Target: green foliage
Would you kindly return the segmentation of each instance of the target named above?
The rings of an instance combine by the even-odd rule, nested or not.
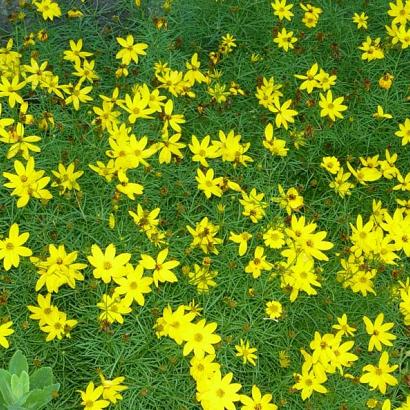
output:
[[[19,349],[11,359],[9,365],[8,370],[0,369],[0,410],[38,410],[42,409],[52,400],[53,396],[59,389],[60,385],[57,383],[53,383],[53,373],[51,367],[43,367],[36,370],[29,377],[27,359]]]

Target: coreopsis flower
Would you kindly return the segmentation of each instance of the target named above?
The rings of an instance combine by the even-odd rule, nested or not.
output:
[[[60,287],[66,284],[74,289],[76,285],[76,280],[83,281],[85,276],[80,272],[88,266],[85,264],[76,262],[78,254],[78,251],[67,253],[64,245],[60,245],[57,247],[51,243],[48,248],[49,255],[44,260],[37,257],[31,257],[30,260],[37,269],[37,271],[40,277],[37,281],[35,289],[38,293],[45,285],[49,293],[58,292]]]
[[[101,278],[104,283],[109,283],[112,279],[121,277],[125,275],[125,266],[131,258],[131,253],[121,253],[116,256],[116,249],[114,244],[109,244],[104,253],[97,244],[93,244],[91,248],[91,255],[86,257],[94,268],[93,273],[94,277],[98,279]]]
[[[252,274],[253,278],[257,278],[261,276],[262,271],[267,270],[265,271],[269,271],[274,267],[271,263],[266,260],[266,255],[264,255],[264,248],[260,246],[257,246],[254,253],[254,259],[250,260],[245,268],[245,272]]]
[[[97,306],[101,311],[99,318],[100,321],[110,324],[117,322],[123,325],[124,321],[123,315],[129,314],[132,310],[130,306],[131,301],[130,299],[122,298],[115,294],[111,296],[104,294],[101,300],[97,305]]]
[[[179,142],[181,138],[181,134],[177,133],[171,136],[170,137],[167,133],[162,135],[161,141],[156,144],[156,148],[159,152],[159,163],[162,164],[164,163],[167,164],[171,163],[172,158],[175,157],[181,159],[183,158],[183,154],[181,151],[181,149],[186,147],[186,144]]]
[[[198,293],[205,293],[209,291],[213,287],[217,286],[217,284],[214,280],[218,274],[218,272],[211,269],[209,265],[199,266],[198,264],[194,264],[194,269],[189,271],[188,274],[189,279],[189,283],[196,286]]]
[[[93,54],[89,52],[85,51],[82,50],[83,45],[83,41],[84,40],[80,39],[76,42],[73,40],[69,40],[70,50],[65,50],[63,59],[67,61],[73,62],[74,64],[81,61],[81,59],[85,59],[92,56]]]
[[[340,317],[337,318],[338,324],[333,325],[332,328],[338,331],[336,333],[342,336],[354,336],[354,332],[357,330],[355,328],[350,326],[347,321],[347,316],[348,315],[344,314],[339,318]]]
[[[310,69],[306,72],[306,75],[294,74],[295,78],[302,80],[304,80],[300,86],[299,87],[300,90],[306,90],[308,94],[311,94],[314,88],[320,88],[319,79],[319,75],[318,73],[319,67],[317,63],[314,63]]]
[[[285,244],[285,236],[282,228],[278,228],[272,227],[263,233],[263,239],[266,246],[271,248],[272,249],[278,249],[282,248]]]
[[[207,324],[205,319],[201,319],[198,323],[192,323],[187,327],[186,332],[185,338],[186,342],[183,349],[183,355],[186,356],[192,352],[193,352],[194,356],[202,357],[206,354],[215,354],[215,350],[214,345],[221,341],[221,337],[215,333],[217,327],[217,323],[213,322]]]
[[[118,377],[111,380],[105,378],[102,372],[100,372],[99,375],[101,382],[101,386],[103,387],[103,391],[102,396],[104,400],[107,400],[113,404],[118,403],[116,402],[123,399],[123,396],[119,393],[128,389],[127,385],[122,384],[126,378],[122,376]]]
[[[227,35],[222,36],[222,38],[219,47],[219,51],[223,54],[227,54],[233,51],[233,48],[237,47],[236,40],[234,36],[229,33],[225,34]]]
[[[13,266],[17,268],[20,263],[20,256],[27,257],[32,256],[32,251],[28,248],[23,246],[27,241],[30,235],[29,232],[19,233],[19,228],[18,224],[14,223],[10,228],[8,237],[0,241],[0,260],[3,260],[3,266],[6,271],[10,270]]]
[[[398,365],[394,365],[390,366],[388,363],[389,359],[389,354],[385,350],[381,355],[379,360],[378,365],[372,365],[370,364],[363,367],[363,374],[360,378],[361,383],[369,384],[372,390],[378,389],[382,394],[386,393],[387,386],[394,386],[398,384],[398,381],[391,373],[395,371],[398,367]]]
[[[78,111],[80,107],[80,103],[83,103],[88,102],[93,100],[93,98],[88,95],[92,90],[92,86],[86,86],[82,88],[82,83],[80,82],[75,85],[76,86],[71,86],[69,90],[68,91],[69,96],[65,98],[65,102],[67,105],[72,104],[75,110]]]
[[[195,229],[187,225],[186,228],[193,238],[191,245],[191,247],[200,247],[203,252],[207,254],[210,253],[218,254],[219,252],[215,245],[221,244],[224,241],[216,236],[219,230],[219,226],[215,225],[209,221],[208,217],[204,217],[201,221],[196,224]]]
[[[385,113],[383,107],[379,105],[378,104],[376,113],[373,113],[373,117],[377,119],[378,120],[388,119],[392,119],[394,117],[390,114],[388,113]]]
[[[301,390],[301,397],[303,401],[310,397],[313,393],[315,391],[323,394],[328,392],[327,388],[322,384],[327,381],[327,377],[325,372],[319,362],[318,364],[312,366],[312,364],[307,361],[303,364],[301,374],[297,374],[295,375],[297,383],[293,385],[294,389]]]
[[[282,29],[273,40],[276,44],[277,43],[278,47],[282,49],[286,52],[290,49],[294,49],[294,44],[298,39],[293,35],[293,31],[287,31],[286,28],[282,28]]]
[[[394,334],[387,332],[394,327],[394,323],[390,322],[386,323],[383,323],[384,318],[384,314],[380,313],[375,320],[374,323],[366,316],[363,317],[363,320],[366,326],[366,332],[371,336],[369,342],[368,351],[372,352],[375,347],[377,351],[382,351],[382,345],[391,346],[393,345],[391,341],[395,340],[397,338]]]
[[[211,355],[204,355],[203,357],[194,355],[190,361],[190,374],[195,381],[197,382],[204,378],[209,379],[216,371],[220,369],[220,364],[215,362],[215,354]]]
[[[380,44],[381,40],[380,37],[379,37],[374,40],[373,40],[368,36],[366,39],[359,48],[359,50],[363,51],[361,58],[364,60],[371,61],[375,59],[383,59],[384,57],[384,53],[382,49]]]
[[[340,168],[340,163],[336,157],[332,156],[330,157],[323,157],[320,166],[325,169],[332,174],[336,174],[339,172]]]
[[[320,93],[320,98],[319,105],[321,108],[320,117],[324,117],[328,116],[333,122],[338,118],[343,119],[343,115],[340,113],[348,109],[348,107],[342,104],[344,100],[344,97],[340,97],[333,99],[332,91],[328,89],[326,96]]]
[[[245,341],[242,339],[240,339],[240,343],[238,345],[234,345],[237,352],[236,355],[238,357],[242,357],[242,360],[243,364],[249,363],[248,362],[254,366],[256,366],[256,364],[255,360],[257,359],[257,354],[256,356],[257,349],[252,347],[250,347],[249,341]]]
[[[285,17],[286,20],[291,21],[291,19],[294,15],[292,11],[290,10],[293,8],[293,4],[287,4],[286,0],[273,0],[275,1],[271,3],[271,5],[274,11],[274,15],[278,17],[281,22]]]
[[[390,9],[386,13],[391,17],[393,17],[392,24],[406,25],[407,21],[409,21],[410,19],[410,3],[406,0],[407,1],[400,0],[396,0],[396,2],[389,2]]]
[[[239,201],[242,206],[243,206],[243,210],[242,215],[249,217],[253,223],[257,223],[259,221],[264,217],[266,213],[265,209],[266,209],[268,205],[263,199],[265,194],[262,192],[258,193],[254,187],[248,195],[245,191],[241,191],[242,197]]]
[[[272,394],[266,394],[262,396],[260,389],[256,385],[252,385],[252,398],[245,395],[241,395],[241,403],[245,406],[242,406],[242,410],[253,410],[257,409],[262,410],[277,410],[278,407],[273,403],[271,402],[272,398]]]
[[[144,186],[138,183],[130,182],[129,178],[127,176],[125,171],[121,169],[120,169],[117,174],[118,182],[119,182],[116,186],[117,191],[127,196],[129,199],[134,200],[136,195],[142,195],[144,190]]]
[[[214,178],[214,170],[210,167],[204,174],[198,167],[197,172],[196,180],[198,183],[198,187],[197,185],[198,190],[202,191],[208,199],[213,195],[220,197],[222,196],[222,189],[220,188],[223,178],[219,177]]]
[[[205,76],[200,70],[201,63],[198,59],[198,53],[194,53],[192,57],[190,62],[186,62],[186,65],[187,71],[184,76],[184,79],[188,81],[190,84],[194,85],[195,83],[199,83],[206,82],[206,78]]]
[[[268,107],[270,111],[276,114],[275,119],[276,128],[280,128],[282,125],[287,131],[288,127],[288,123],[295,123],[294,117],[299,114],[297,111],[290,108],[293,100],[289,99],[282,104],[280,104],[279,98],[275,98],[273,104]]]
[[[368,28],[368,22],[367,24],[368,17],[363,11],[361,14],[355,13],[354,14],[352,18],[352,21],[357,24],[357,28],[359,29],[363,28],[366,29]]]
[[[273,320],[277,320],[278,319],[282,316],[283,310],[282,304],[278,301],[273,300],[267,302],[266,305],[265,311],[269,318]]]
[[[401,138],[401,143],[403,146],[408,144],[409,142],[410,144],[410,118],[406,118],[404,122],[399,124],[399,130],[395,132],[395,135],[400,138]]]
[[[214,145],[210,145],[211,139],[209,135],[206,135],[200,142],[195,135],[192,135],[191,142],[188,146],[193,155],[191,160],[195,162],[199,162],[203,167],[209,167],[207,159],[217,158],[218,156],[217,147]]]
[[[293,7],[293,4],[288,4],[287,5],[286,0],[275,0],[275,1],[271,3],[271,5],[274,11],[273,14],[278,17],[281,22],[284,19],[291,21],[291,20],[294,15],[291,11]]]
[[[39,13],[41,13],[44,20],[48,19],[53,21],[55,16],[56,17],[61,17],[62,13],[58,3],[52,0],[42,0],[38,1],[33,1],[33,3]]]
[[[34,144],[38,142],[42,139],[40,137],[33,135],[25,136],[25,128],[22,123],[18,122],[16,126],[12,126],[5,134],[8,136],[2,136],[0,131],[0,141],[11,145],[7,153],[7,159],[11,159],[20,154],[25,160],[28,160],[32,152],[37,153],[41,151],[40,147]]]
[[[43,325],[40,325],[40,329],[47,334],[46,341],[51,341],[57,338],[59,340],[63,339],[63,337],[69,338],[71,337],[70,333],[71,329],[77,325],[78,321],[73,319],[68,319],[67,314],[56,309],[50,314],[48,318]]]
[[[26,84],[25,80],[21,82],[19,80],[19,74],[14,75],[11,81],[4,76],[0,76],[1,83],[0,84],[0,97],[7,97],[10,108],[14,108],[16,102],[21,105],[24,101],[19,92]]]
[[[84,410],[89,409],[96,410],[100,410],[106,408],[110,405],[110,401],[101,399],[104,391],[104,387],[102,386],[95,387],[93,382],[89,382],[85,391],[79,391],[82,400],[81,405],[84,406]]]
[[[53,170],[52,172],[57,179],[57,181],[52,183],[51,186],[60,188],[60,194],[64,194],[68,189],[68,191],[75,190],[80,191],[80,187],[77,181],[77,179],[81,177],[85,172],[81,170],[79,171],[75,171],[75,167],[74,163],[69,164],[66,168],[61,162],[58,166],[58,170],[56,171]]]
[[[169,248],[165,248],[158,253],[156,259],[146,254],[142,254],[140,263],[143,268],[149,270],[153,270],[152,276],[155,286],[158,287],[158,284],[161,283],[168,282],[173,283],[178,281],[177,277],[172,270],[176,267],[180,265],[180,262],[176,260],[170,260],[166,261],[169,252]]]
[[[37,320],[39,321],[39,325],[40,327],[50,322],[52,315],[58,312],[58,308],[51,304],[51,295],[49,292],[46,296],[40,295],[42,294],[37,294],[37,306],[33,305],[28,305],[27,308],[31,312],[30,319]]]
[[[116,59],[121,59],[121,63],[125,65],[129,65],[133,60],[137,64],[139,60],[139,55],[146,55],[146,49],[148,48],[148,44],[144,43],[134,43],[134,37],[130,34],[125,38],[117,37],[116,40],[121,45],[122,49],[116,53]]]
[[[212,403],[215,408],[222,409],[235,409],[235,404],[233,403],[240,401],[241,396],[237,393],[241,389],[242,385],[238,383],[232,383],[233,375],[231,372],[222,377],[221,371],[218,368],[209,379],[203,378],[197,383],[197,401],[205,403]]]
[[[273,136],[273,125],[269,122],[265,128],[263,144],[264,147],[271,152],[272,155],[276,155],[282,157],[287,156],[289,150],[286,146],[286,141],[282,139],[277,138]]]
[[[379,87],[387,90],[391,88],[394,77],[393,75],[389,73],[385,73],[379,80],[378,83]]]
[[[281,208],[286,210],[287,214],[290,215],[294,212],[300,210],[304,205],[304,201],[303,197],[298,192],[296,188],[292,187],[285,192],[281,184],[278,185],[279,196],[272,198],[272,201],[278,203]]]
[[[238,252],[239,256],[243,256],[246,252],[247,250],[248,242],[252,237],[252,235],[248,232],[242,232],[238,234],[233,233],[235,232],[230,232],[229,240],[230,240],[240,245],[239,246]]]
[[[173,102],[171,99],[167,101],[163,107],[163,113],[162,118],[164,122],[163,129],[163,130],[167,131],[169,126],[176,132],[180,134],[182,130],[181,125],[182,124],[186,123],[184,115],[180,114],[173,114]]]
[[[9,348],[10,344],[8,340],[7,341],[7,337],[14,333],[14,331],[11,327],[13,324],[12,320],[7,322],[0,325],[0,346],[1,346],[6,349]]]

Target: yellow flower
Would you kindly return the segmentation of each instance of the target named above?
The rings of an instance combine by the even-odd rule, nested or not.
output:
[[[58,3],[55,2],[51,0],[43,0],[39,1],[33,1],[33,3],[37,9],[38,12],[42,14],[43,19],[45,20],[49,19],[53,21],[54,17],[61,17],[62,13]]]
[[[145,43],[134,43],[134,37],[130,34],[125,38],[117,37],[117,42],[121,45],[122,49],[116,53],[116,59],[121,59],[121,63],[125,65],[129,65],[131,61],[138,63],[138,55],[146,55],[145,51],[149,46]]]
[[[277,128],[280,128],[282,125],[287,131],[288,127],[288,123],[295,123],[294,117],[299,113],[297,111],[289,108],[293,100],[289,99],[281,105],[279,99],[280,98],[275,98],[273,104],[268,107],[271,112],[276,113],[275,122]]]
[[[392,119],[393,118],[391,114],[385,113],[383,109],[379,104],[377,107],[377,112],[375,113],[373,113],[373,117],[377,119],[378,120],[388,119]]]
[[[87,259],[94,268],[93,273],[94,277],[98,279],[101,278],[104,283],[109,283],[112,279],[121,277],[125,275],[125,266],[129,261],[131,257],[131,253],[122,253],[116,256],[116,249],[114,244],[109,244],[104,253],[103,253],[99,246],[94,243],[91,248],[91,255],[87,256]]]
[[[253,278],[257,278],[261,276],[262,271],[267,270],[265,271],[269,271],[274,267],[270,262],[266,261],[266,255],[264,255],[264,248],[260,246],[257,246],[254,252],[254,259],[250,260],[245,268],[245,272],[252,274]]]
[[[93,99],[93,98],[88,95],[92,90],[92,86],[88,86],[81,88],[82,84],[81,81],[77,84],[69,90],[69,95],[65,100],[66,105],[73,104],[75,110],[78,111],[80,107],[80,102],[83,103],[94,100]]]
[[[302,367],[302,374],[296,374],[297,383],[293,385],[293,389],[301,390],[301,396],[302,400],[306,400],[308,398],[312,395],[314,391],[324,394],[328,392],[327,388],[322,385],[327,381],[326,374],[322,366],[318,363],[312,367],[312,364],[308,362],[305,362]]]
[[[339,172],[340,168],[340,164],[337,158],[333,156],[331,157],[323,157],[320,166],[325,169],[332,174],[336,174]]]
[[[152,284],[154,278],[150,277],[143,276],[144,270],[143,266],[139,263],[135,268],[130,264],[125,265],[125,276],[114,279],[118,285],[115,289],[115,294],[120,296],[125,295],[125,303],[131,304],[135,300],[140,306],[144,306],[145,302],[144,294],[150,293],[151,291],[150,285]]]
[[[120,393],[121,392],[128,389],[128,387],[122,384],[126,377],[117,377],[111,380],[105,378],[101,371],[99,374],[103,391],[102,395],[103,399],[108,400],[114,404],[119,400],[124,399]]]
[[[191,140],[191,144],[189,144],[189,148],[193,155],[192,157],[192,161],[200,163],[203,167],[209,167],[207,160],[218,157],[217,148],[213,145],[210,146],[210,136],[206,135],[200,142],[195,135],[192,135]]]
[[[367,365],[363,367],[363,372],[368,372],[363,374],[360,378],[360,382],[363,383],[369,384],[372,390],[377,389],[383,394],[387,393],[386,392],[387,385],[394,386],[398,384],[398,380],[394,376],[390,374],[398,368],[398,365],[390,366],[388,363],[389,359],[389,355],[385,350],[381,355],[377,366],[373,365]]]
[[[87,387],[85,391],[79,391],[82,400],[81,404],[85,409],[98,410],[106,408],[110,405],[110,401],[106,400],[100,399],[104,391],[104,387],[102,386],[94,387],[94,383],[90,382]]]
[[[72,191],[70,190],[75,190],[80,191],[80,187],[77,181],[77,179],[83,175],[84,171],[80,170],[75,172],[74,163],[70,163],[67,168],[62,164],[58,164],[58,171],[51,171],[57,179],[57,182],[53,182],[51,186],[60,188],[60,194],[64,194],[66,190]]]
[[[273,136],[273,126],[270,122],[265,128],[265,137],[262,143],[265,148],[270,151],[272,155],[276,155],[282,157],[287,156],[288,150],[286,146],[286,141],[281,139],[279,139]]]
[[[293,31],[289,31],[288,33],[285,28],[281,28],[283,29],[277,34],[273,41],[279,45],[277,46],[287,52],[289,49],[293,49],[294,47],[293,43],[297,42],[297,38],[293,36]]]
[[[205,175],[198,167],[197,172],[196,180],[198,183],[198,190],[203,191],[205,195],[208,199],[213,195],[220,197],[222,196],[222,189],[220,188],[223,178],[219,177],[214,178],[214,170],[211,168],[208,169]]]
[[[260,389],[255,385],[253,385],[252,390],[252,398],[245,395],[241,395],[241,401],[244,406],[242,406],[242,410],[256,410],[254,409],[263,410],[277,410],[277,406],[271,402],[272,398],[272,394],[266,394],[262,396]]]
[[[368,351],[372,352],[375,347],[377,351],[382,351],[382,345],[391,346],[393,345],[391,341],[397,338],[394,334],[388,332],[388,330],[392,329],[395,324],[391,322],[383,323],[384,318],[384,314],[380,313],[375,320],[373,324],[367,316],[363,316],[363,320],[366,326],[366,332],[371,336],[369,342]]]
[[[171,270],[180,265],[180,262],[176,260],[171,260],[165,261],[169,253],[169,249],[165,248],[158,253],[156,260],[149,255],[143,254],[141,256],[141,260],[140,264],[144,269],[153,270],[153,282],[157,288],[159,283],[168,282],[173,283],[178,281],[176,274]]]
[[[258,351],[256,350],[258,349],[250,347],[249,341],[246,341],[246,342],[242,339],[240,339],[240,344],[234,346],[237,352],[236,355],[238,357],[242,357],[242,360],[243,364],[249,363],[248,362],[254,366],[256,366],[255,358],[256,360],[258,356],[254,353]]]
[[[18,267],[20,263],[20,256],[27,257],[32,255],[32,252],[29,248],[22,246],[29,238],[29,233],[27,232],[19,234],[19,228],[18,224],[14,223],[9,230],[9,236],[3,240],[0,240],[0,260],[3,260],[3,266],[6,271],[10,270],[12,266]]]
[[[14,75],[11,82],[4,76],[0,76],[1,81],[0,86],[0,97],[8,97],[8,103],[11,108],[15,108],[14,107],[17,101],[20,105],[24,103],[23,99],[18,92],[20,90],[26,85],[26,81],[19,82],[19,75]]]
[[[283,312],[283,308],[281,302],[272,300],[267,302],[265,311],[269,317],[271,319],[275,320],[281,317]]]
[[[5,338],[8,336],[9,336],[14,333],[14,331],[11,327],[13,323],[12,321],[9,321],[5,323],[0,325],[0,345],[6,349],[9,348],[9,341]]]
[[[343,118],[343,115],[340,113],[347,109],[347,106],[343,105],[344,97],[340,97],[333,99],[332,91],[328,89],[326,97],[320,92],[320,98],[319,105],[322,109],[320,113],[321,118],[328,116],[333,122],[338,118]]]
[[[238,234],[233,233],[231,230],[229,240],[230,240],[240,245],[238,250],[239,256],[243,256],[246,253],[248,241],[252,238],[252,235],[248,232],[242,232]]]
[[[274,15],[278,16],[279,20],[281,21],[285,18],[286,20],[291,21],[291,19],[294,15],[291,11],[292,7],[293,9],[293,4],[288,4],[287,5],[286,0],[275,0],[275,1],[271,3],[271,5],[274,11]]]
[[[348,322],[347,321],[347,315],[343,313],[342,317],[338,318],[337,317],[338,323],[338,324],[333,325],[332,328],[338,331],[336,335],[347,336],[353,336],[356,329],[353,327],[349,326]]]
[[[389,73],[385,73],[379,80],[378,83],[380,88],[386,89],[390,89],[392,85],[393,79],[394,81],[394,76]]]
[[[217,344],[221,341],[221,337],[215,333],[218,324],[214,322],[210,323],[206,323],[206,319],[202,319],[197,323],[192,323],[187,327],[186,332],[185,338],[186,342],[183,349],[183,355],[186,356],[193,351],[194,356],[202,357],[206,354],[215,354],[215,349],[213,345]]]
[[[353,22],[357,24],[357,28],[359,29],[362,28],[367,29],[368,27],[367,23],[368,17],[363,11],[360,15],[358,13],[354,13],[353,17],[352,18]]]
[[[131,300],[125,298],[121,298],[117,295],[113,294],[112,297],[105,293],[102,297],[101,302],[97,303],[97,307],[102,310],[99,316],[99,320],[111,324],[115,322],[122,324],[124,323],[123,315],[129,314],[132,310],[130,306]]]

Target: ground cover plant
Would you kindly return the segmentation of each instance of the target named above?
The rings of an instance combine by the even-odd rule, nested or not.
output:
[[[28,408],[71,409],[308,409],[410,409],[410,289],[409,268],[410,246],[410,2],[319,0],[307,4],[280,0],[146,0],[90,1],[20,0],[0,32],[0,357],[3,369],[19,357],[25,366],[0,373],[0,401],[6,409],[29,393],[28,373],[47,371],[43,403]]]

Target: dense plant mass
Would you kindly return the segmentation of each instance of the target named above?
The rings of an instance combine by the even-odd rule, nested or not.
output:
[[[375,1],[317,0],[312,3],[293,3],[286,0],[124,0],[113,1],[61,0],[21,0],[10,16],[12,33],[0,32],[0,340],[3,368],[14,354],[22,364],[0,374],[0,392],[5,408],[39,408],[52,399],[49,409],[204,409],[208,410],[341,409],[410,409],[410,276],[410,0]],[[27,369],[46,367],[45,379],[32,381]]]

